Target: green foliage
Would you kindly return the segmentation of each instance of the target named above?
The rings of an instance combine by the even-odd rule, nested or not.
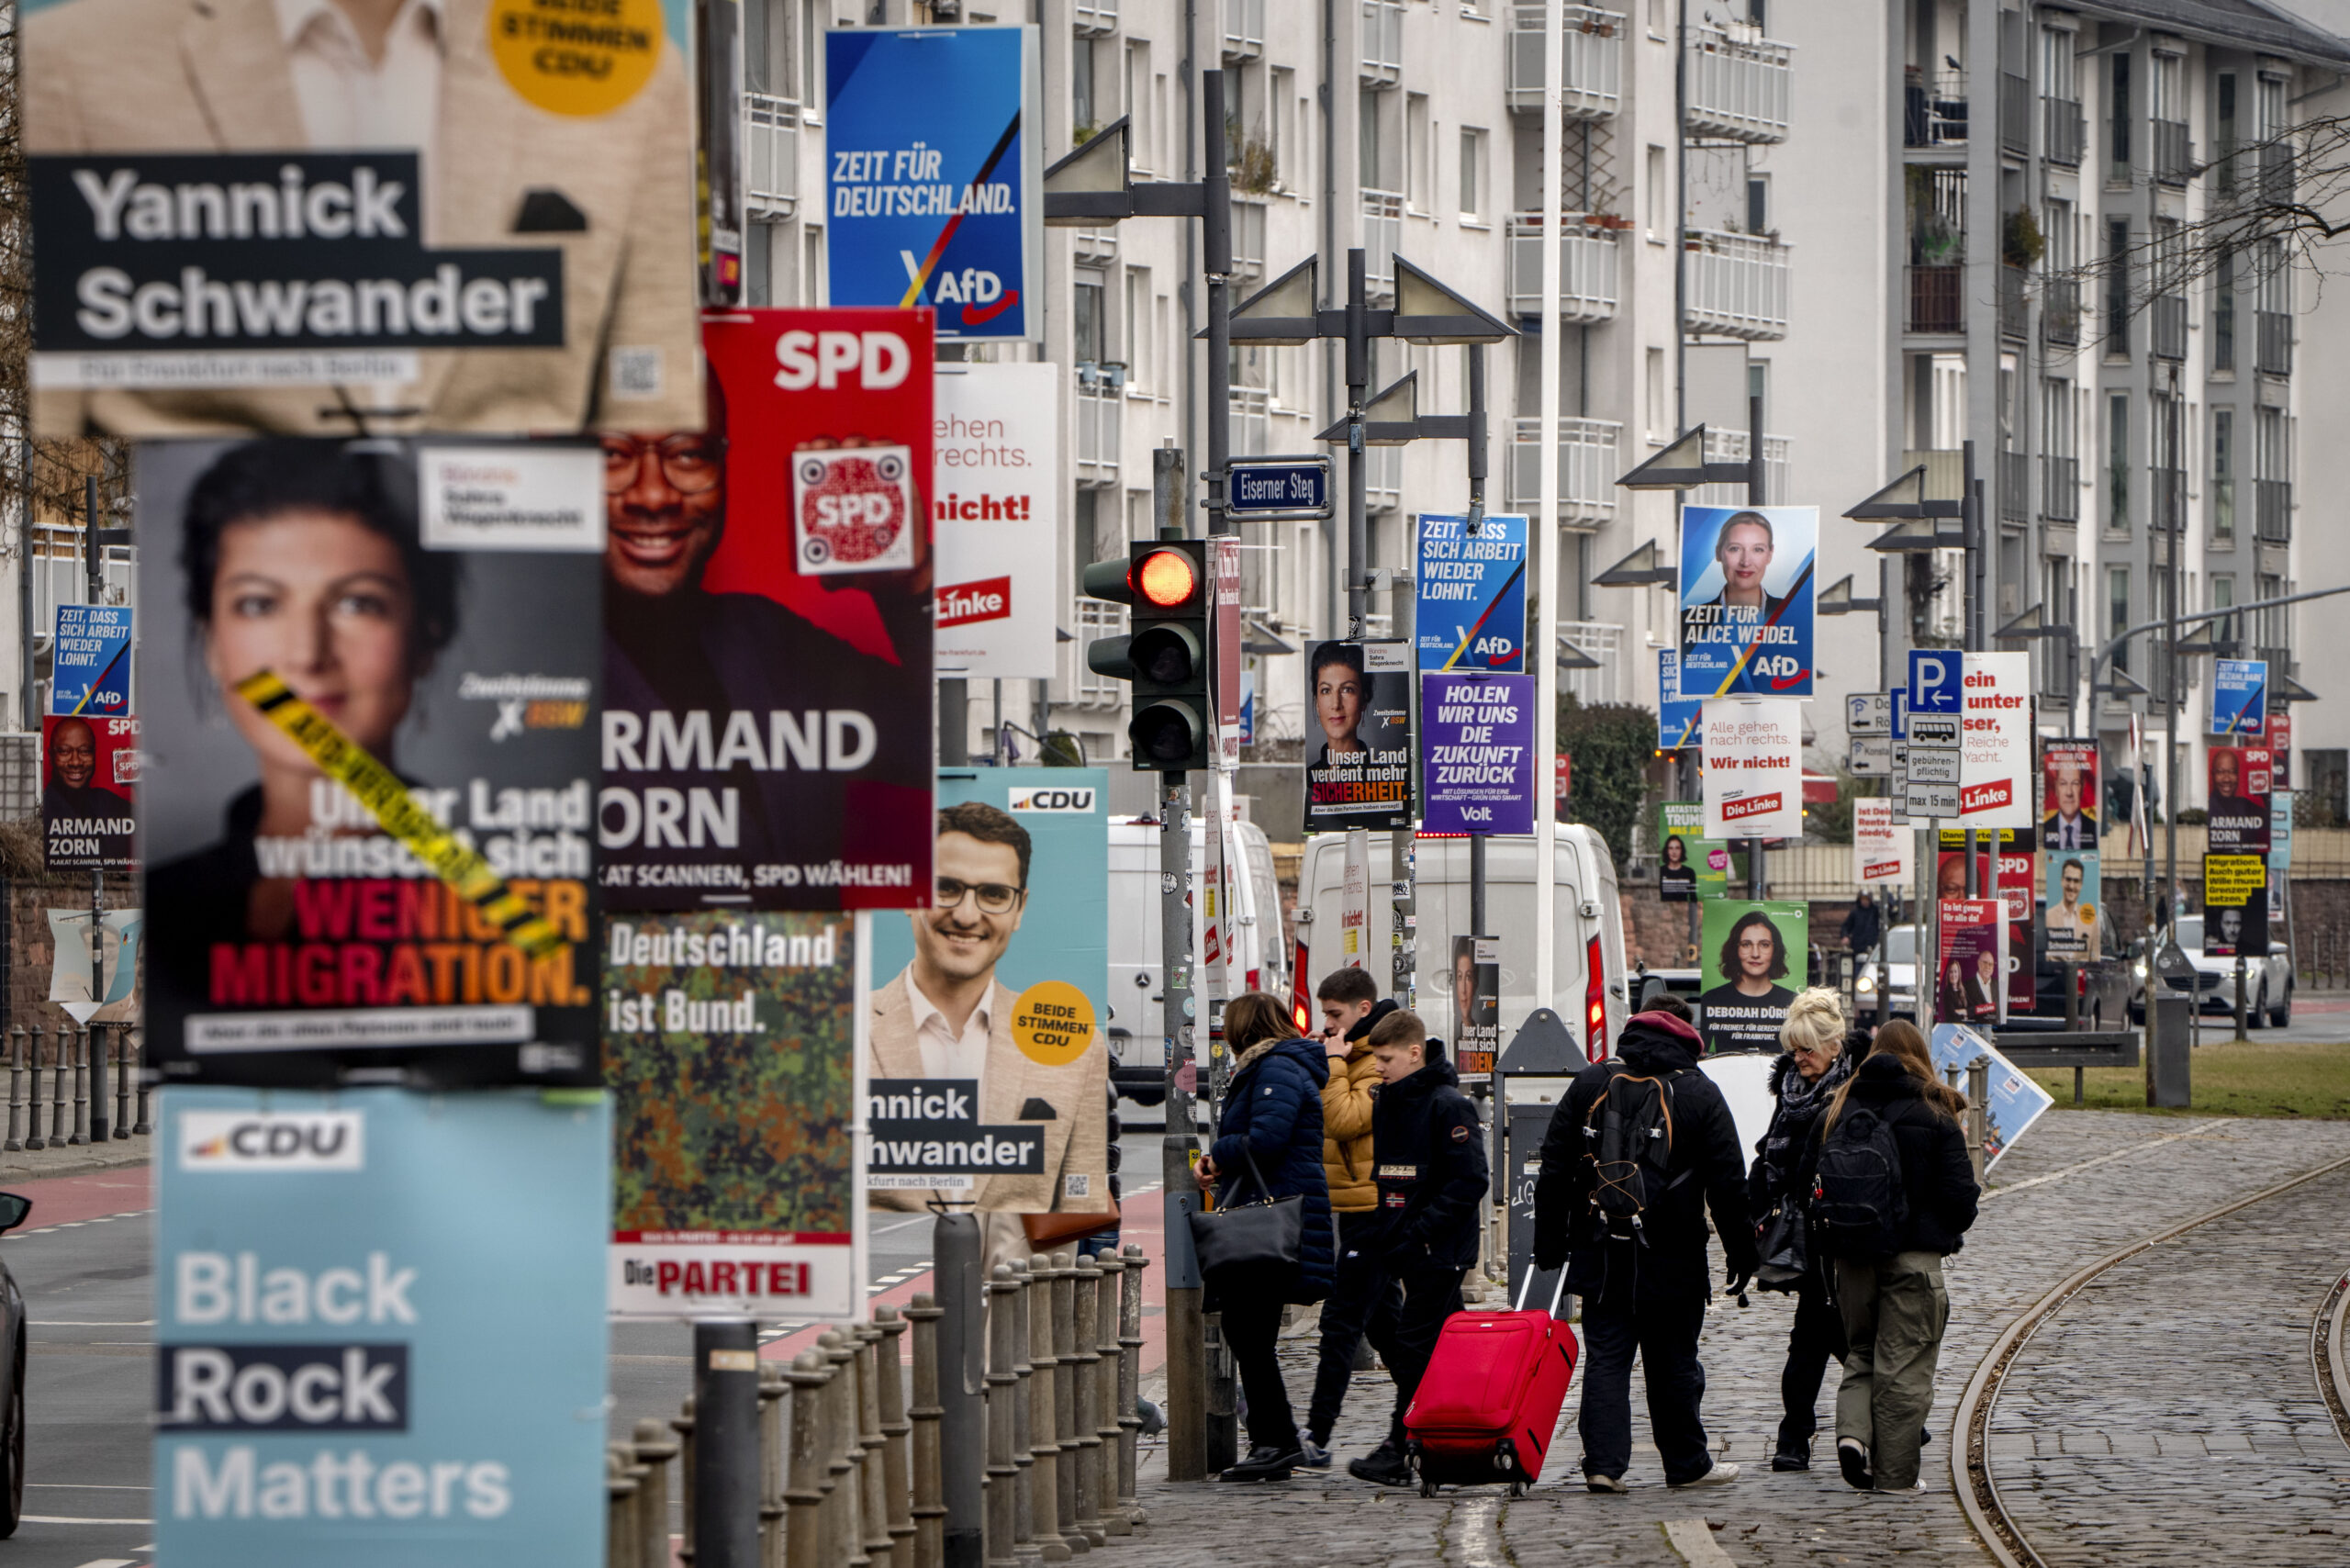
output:
[[[1648,803],[1648,771],[1656,756],[1657,717],[1653,711],[1632,704],[1583,705],[1572,693],[1561,692],[1557,711],[1559,750],[1571,758],[1570,809],[1572,819],[1595,828],[1606,839],[1620,870],[1631,858],[1634,829]]]
[[[2010,265],[2026,268],[2037,265],[2046,252],[2045,239],[2030,207],[2021,207],[2008,215],[2004,224],[2003,258]]]
[[[1040,764],[1046,767],[1080,767],[1088,766],[1081,743],[1077,735],[1069,732],[1055,730],[1046,733],[1040,746]]]

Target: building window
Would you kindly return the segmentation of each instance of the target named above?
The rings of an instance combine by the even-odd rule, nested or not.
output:
[[[809,308],[822,308],[828,303],[828,281],[822,228],[819,225],[803,225],[803,263],[800,277],[800,305]]]
[[[1663,242],[1670,239],[1669,194],[1665,148],[1651,144],[1646,150],[1645,164],[1646,183],[1646,235],[1651,241]]]
[[[1122,89],[1123,111],[1130,119],[1129,154],[1137,172],[1150,170],[1153,144],[1150,133],[1153,128],[1145,99],[1151,77],[1148,43],[1130,40],[1125,52]]]
[[[2108,135],[2109,179],[2114,183],[2128,185],[2131,178],[2131,55],[2125,49],[2109,56],[2109,121]]]
[[[1746,227],[1749,234],[1762,235],[1771,232],[1769,193],[1769,177],[1765,174],[1749,174],[1746,183]]]
[[[1073,304],[1073,354],[1077,364],[1097,365],[1107,359],[1103,284],[1100,274],[1080,274],[1075,280]]]
[[[2107,468],[2105,528],[2109,532],[2125,532],[2129,527],[2129,496],[2132,462],[2131,445],[2130,400],[2126,391],[2109,394],[2106,437]]]
[[[2045,96],[2066,102],[2077,102],[2079,97],[2075,34],[2070,28],[2048,27],[2042,28],[2042,91]]]
[[[1293,90],[1294,72],[1286,68],[1271,68],[1269,73],[1268,107],[1265,124],[1266,143],[1278,182],[1288,140],[1284,131]]]
[[[2127,358],[2130,352],[2130,229],[2128,218],[2109,218],[2107,227],[2108,238],[2104,271],[2104,353],[2108,358]]]
[[[1485,211],[1484,185],[1485,131],[1465,129],[1460,132],[1460,214],[1464,222],[1481,221]]]
[[[1673,430],[1669,382],[1667,377],[1665,351],[1660,347],[1650,347],[1645,352],[1646,383],[1646,414],[1649,435],[1651,441],[1661,442],[1668,440],[1676,432]]]
[[[1423,94],[1406,95],[1404,123],[1405,140],[1405,204],[1416,212],[1431,213],[1435,210],[1433,135],[1428,98]]]
[[[829,17],[820,14],[821,0],[802,0],[800,14],[800,56],[802,115],[803,123],[820,122],[823,105],[821,68],[824,44],[824,28]]]
[[[1128,268],[1125,274],[1123,322],[1127,352],[1129,385],[1139,390],[1151,386],[1153,365],[1150,315],[1150,274],[1147,269]]]
[[[2216,73],[2213,84],[2212,161],[2217,189],[2224,194],[2236,188],[2237,174],[2234,156],[2238,149],[2237,73],[2232,70]]]
[[[2236,454],[2235,413],[2232,409],[2220,408],[2212,410],[2209,524],[2213,548],[2232,548],[2235,530],[2237,458]]]
[[[2235,348],[2237,315],[2235,253],[2232,248],[2222,248],[2214,264],[2212,369],[2214,373],[2232,373],[2235,369]]]
[[[2130,572],[2127,566],[2112,566],[2108,569],[2109,623],[2107,634],[2109,638],[2116,638],[2130,627]],[[2130,645],[2125,642],[2117,644],[2111,666],[2117,670],[2128,672]]]
[[[1747,390],[1750,410],[1759,405],[1761,411],[1761,429],[1768,431],[1770,405],[1768,400],[1769,364],[1768,360],[1750,360],[1747,368]]]

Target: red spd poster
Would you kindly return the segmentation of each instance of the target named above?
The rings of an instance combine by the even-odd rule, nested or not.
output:
[[[50,716],[43,718],[41,813],[47,869],[52,871],[131,868],[134,863],[135,821],[139,722],[135,717]]]

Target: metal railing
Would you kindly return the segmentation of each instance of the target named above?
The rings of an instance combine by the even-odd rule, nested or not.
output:
[[[2042,457],[2042,477],[2041,515],[2048,521],[2073,523],[2078,521],[2078,461],[2073,456],[2045,455]]]
[[[1072,32],[1080,37],[1096,37],[1113,33],[1118,28],[1120,17],[1120,0],[1071,0]]]
[[[1561,109],[1568,119],[1595,119],[1617,113],[1620,106],[1623,40],[1627,26],[1624,14],[1587,6],[1564,6]],[[1537,112],[1542,108],[1545,6],[1522,5],[1512,7],[1507,42],[1507,103],[1510,109]]]
[[[1382,297],[1393,293],[1394,275],[1393,256],[1401,236],[1404,200],[1402,193],[1367,188],[1360,190],[1362,219],[1362,247],[1366,253],[1366,283],[1371,295]]]
[[[1122,436],[1123,390],[1119,377],[1089,366],[1080,366],[1076,384],[1077,477],[1080,485],[1114,486],[1119,478]]]
[[[2028,335],[2028,273],[2023,268],[2003,263],[1998,269],[1998,298],[1999,324],[2003,336],[2022,342]]]
[[[1689,28],[1685,129],[1691,132],[1752,143],[1774,143],[1784,140],[1788,133],[1793,47],[1772,39],[1734,38],[1719,28],[1698,26]]]
[[[1748,235],[1700,230],[1684,230],[1684,244],[1688,252],[1686,327],[1692,330],[1713,332],[1751,341],[1782,339],[1786,333],[1789,293],[1789,248],[1774,241]]]
[[[2048,162],[2076,168],[2081,161],[2086,141],[2084,108],[2078,101],[2044,95],[2041,100],[2042,111],[2043,158]]]
[[[1558,674],[1560,690],[1572,693],[1585,707],[1626,701],[1628,695],[1625,676],[1626,628],[1617,624],[1583,622],[1561,622],[1559,628],[1561,639],[1598,662],[1598,669],[1561,669]]]
[[[2000,140],[2003,150],[2021,155],[2030,151],[2032,97],[2025,77],[2003,71],[1998,77],[1999,92],[1998,113]]]
[[[2031,458],[2026,453],[2002,450],[1998,454],[2000,514],[2003,520],[2020,522],[2030,521],[2029,481]]]
[[[2188,124],[2179,121],[2154,119],[2151,121],[2154,176],[2160,183],[2176,185],[2185,185],[2192,171],[2192,154]]]
[[[799,196],[800,104],[796,100],[770,95],[747,92],[744,93],[743,158],[744,202],[749,217],[774,219],[789,218],[796,211]]]
[[[1230,450],[1233,456],[1260,456],[1269,451],[1270,409],[1270,392],[1265,388],[1236,386],[1230,388]]]
[[[1763,438],[1764,481],[1767,504],[1781,504],[1790,494],[1788,460],[1791,447],[1787,438],[1766,433]],[[1746,461],[1751,450],[1749,432],[1740,431],[1707,429],[1703,457],[1707,463]],[[1689,502],[1701,505],[1733,506],[1744,504],[1748,496],[1743,482],[1700,486],[1686,493]]]
[[[1619,453],[1623,427],[1616,421],[1562,417],[1557,422],[1559,519],[1568,525],[1598,525],[1613,519],[1617,510],[1617,478],[1624,467]],[[1539,504],[1539,473],[1542,420],[1535,418],[1515,420],[1508,456],[1507,490],[1513,508],[1531,512]]]
[[[2291,537],[2292,506],[2292,485],[2288,480],[2255,479],[2256,538],[2263,543],[2289,544]]]
[[[2277,376],[2288,376],[2292,373],[2294,340],[2292,317],[2287,312],[2261,310],[2255,312],[2256,367],[2261,374]]]
[[[1595,323],[1614,319],[1617,310],[1617,233],[1613,228],[1588,227],[1581,214],[1567,214],[1562,220],[1559,305],[1561,319],[1567,323]],[[1511,214],[1506,226],[1510,263],[1508,308],[1515,316],[1530,317],[1540,312],[1541,215],[1533,213]]]
[[[2041,284],[2042,338],[2049,344],[2076,348],[2080,342],[2081,316],[2080,288],[2078,280],[2071,277],[2043,277]]]
[[[1393,85],[1400,81],[1402,43],[1403,0],[1361,0],[1361,57],[1359,74],[1363,82],[1377,86]]]
[[[1966,73],[1962,70],[1942,70],[1928,73],[1912,67],[1906,76],[1904,91],[1904,145],[1916,148],[1964,144],[1968,137],[1969,111]]]
[[[1924,264],[1907,266],[1907,307],[1904,330],[1913,333],[1953,334],[1964,331],[1964,269],[1963,265]]]
[[[2187,357],[2188,337],[2188,303],[2184,296],[2162,295],[2152,298],[2149,314],[2151,321],[2150,353],[2157,359],[2182,361]]]
[[[1265,35],[1265,0],[1222,0],[1223,26],[1222,55],[1225,61],[1237,62],[1256,59],[1263,52]]]

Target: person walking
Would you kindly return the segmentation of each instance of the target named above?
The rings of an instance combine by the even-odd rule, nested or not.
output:
[[[1873,892],[1863,887],[1841,925],[1841,935],[1850,953],[1857,958],[1874,950],[1881,938],[1882,924]]]
[[[1699,1412],[1706,1379],[1696,1349],[1710,1294],[1706,1209],[1728,1255],[1729,1294],[1744,1292],[1758,1260],[1743,1186],[1745,1164],[1732,1115],[1718,1086],[1695,1069],[1702,1043],[1683,1002],[1664,997],[1627,1023],[1613,1059],[1586,1067],[1574,1080],[1545,1134],[1535,1195],[1535,1259],[1541,1269],[1568,1265],[1566,1289],[1583,1297],[1584,1383],[1579,1423],[1586,1484],[1593,1493],[1624,1494],[1631,1455],[1629,1377],[1636,1352],[1642,1361],[1652,1433],[1669,1485],[1718,1484],[1736,1480],[1738,1465],[1713,1459]]]
[[[1850,1051],[1856,1036],[1858,1051],[1864,1054],[1869,1041],[1865,1030],[1847,1030],[1839,996],[1829,988],[1812,987],[1797,994],[1779,1032],[1786,1051],[1773,1065],[1767,1081],[1775,1106],[1748,1176],[1748,1195],[1759,1242],[1783,1209],[1794,1215],[1799,1237],[1808,1190],[1798,1184],[1797,1166],[1830,1099],[1850,1077],[1858,1058]],[[1807,1259],[1805,1272],[1792,1286],[1762,1286],[1794,1290],[1796,1309],[1781,1378],[1783,1413],[1771,1468],[1775,1472],[1808,1471],[1811,1440],[1817,1429],[1816,1403],[1830,1361],[1841,1361],[1846,1351],[1844,1333],[1819,1260]]]
[[[1303,1465],[1326,1472],[1331,1463],[1328,1443],[1351,1379],[1358,1350],[1367,1336],[1374,1346],[1386,1345],[1393,1331],[1400,1297],[1396,1284],[1379,1269],[1376,1237],[1378,1192],[1373,1171],[1373,1106],[1382,1076],[1368,1036],[1379,1021],[1396,1011],[1396,1002],[1380,997],[1369,970],[1345,967],[1323,978],[1315,994],[1325,1026],[1317,1037],[1328,1056],[1328,1077],[1322,1091],[1325,1167],[1333,1214],[1336,1276],[1322,1307],[1317,1372],[1309,1407]]]
[[[1435,1054],[1421,1018],[1410,1011],[1396,1011],[1380,1019],[1368,1036],[1382,1081],[1375,1097],[1373,1138],[1377,1182],[1377,1287],[1383,1295],[1393,1281],[1403,1287],[1403,1305],[1385,1338],[1373,1337],[1396,1387],[1388,1437],[1371,1454],[1350,1461],[1348,1472],[1358,1479],[1383,1485],[1404,1485],[1412,1480],[1403,1423],[1446,1319],[1464,1307],[1460,1286],[1478,1255],[1480,1206],[1488,1192],[1489,1168],[1477,1108],[1460,1090],[1455,1068]]]
[[[1318,1302],[1330,1288],[1333,1277],[1332,1225],[1323,1157],[1322,1088],[1328,1074],[1328,1058],[1319,1043],[1298,1036],[1283,1001],[1263,991],[1249,991],[1231,1001],[1225,1012],[1225,1040],[1237,1056],[1214,1142],[1194,1174],[1203,1190],[1214,1190],[1217,1206],[1296,1196],[1304,1198],[1304,1228],[1298,1265],[1242,1281],[1222,1274],[1208,1282],[1206,1310],[1221,1313],[1223,1334],[1237,1364],[1248,1399],[1248,1454],[1221,1475],[1226,1482],[1285,1480],[1304,1456],[1275,1350],[1284,1305]]]
[[[1919,1456],[1949,1307],[1942,1260],[1960,1249],[1978,1211],[1979,1194],[1961,1124],[1966,1098],[1937,1079],[1925,1038],[1913,1024],[1897,1018],[1878,1030],[1871,1051],[1828,1103],[1818,1137],[1807,1143],[1801,1180],[1811,1188],[1814,1234],[1832,1259],[1834,1289],[1848,1347],[1835,1407],[1839,1465],[1847,1482],[1858,1489],[1903,1494],[1919,1492]]]

